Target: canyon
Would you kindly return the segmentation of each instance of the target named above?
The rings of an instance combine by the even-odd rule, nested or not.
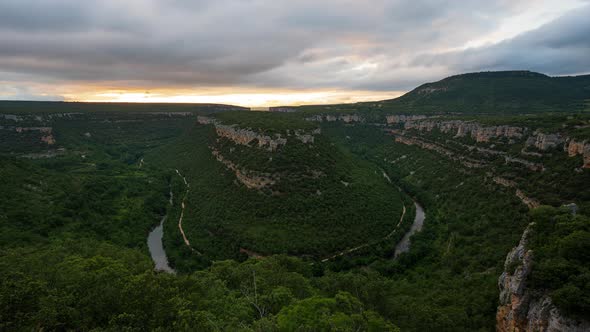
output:
[[[485,126],[473,121],[457,120],[441,120],[439,116],[413,115],[391,115],[386,117],[386,124],[400,127],[404,131],[398,131],[399,135],[412,131],[429,133],[437,128],[441,133],[452,135],[453,139],[468,137],[478,143],[509,144],[523,143],[522,155],[532,157],[543,157],[543,152],[553,149],[566,151],[569,157],[582,156],[583,162],[580,168],[590,168],[590,143],[586,140],[581,141],[564,135],[560,133],[545,133],[540,130],[534,130],[530,135],[526,133],[532,132],[530,128],[506,125]],[[511,157],[507,157],[505,162],[514,162],[523,164],[533,171],[541,171],[545,168],[541,163],[533,162],[523,159]],[[535,151],[528,151],[532,147]]]

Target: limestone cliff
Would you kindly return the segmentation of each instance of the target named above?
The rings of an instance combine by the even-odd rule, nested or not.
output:
[[[273,137],[258,133],[250,129],[244,129],[240,128],[235,125],[228,125],[216,124],[215,126],[217,135],[220,137],[225,137],[240,145],[244,145],[248,146],[251,142],[256,141],[259,148],[264,148],[270,151],[276,151],[280,146],[284,146],[287,142],[287,138],[281,137],[281,134],[277,134]]]
[[[238,181],[250,189],[262,189],[271,186],[276,183],[279,177],[277,174],[273,174],[253,171],[247,170],[239,167],[231,161],[226,159],[220,152],[212,148],[212,153],[218,161],[225,165],[227,169],[233,171]]]
[[[390,116],[386,116],[386,120],[387,124],[391,124],[404,123],[408,121],[413,121],[426,119],[427,117],[424,115],[388,115]]]
[[[241,128],[234,124],[229,125],[223,124],[219,121],[213,118],[204,116],[197,116],[197,123],[204,125],[214,125],[217,136],[231,140],[235,144],[247,146],[254,146],[272,152],[287,144],[288,138],[292,136],[297,140],[305,144],[313,144],[315,141],[315,135],[321,134],[321,129],[318,128],[308,132],[300,129],[288,130],[284,134],[276,133],[273,136],[257,132],[249,128]]]
[[[507,138],[511,139],[516,138],[521,138],[526,130],[526,128],[505,125],[497,126],[484,126],[475,122],[456,120],[443,121],[441,120],[409,120],[404,123],[404,129],[416,129],[422,131],[431,131],[435,128],[437,128],[444,133],[454,134],[454,137],[464,137],[468,135],[477,142],[488,142],[494,138]]]
[[[571,158],[572,157],[578,155],[583,155],[583,163],[582,168],[590,168],[590,142],[586,141],[587,140],[581,141],[577,141],[572,138],[566,146],[566,150]]]
[[[525,231],[518,245],[510,251],[506,258],[504,271],[498,280],[498,284],[500,292],[499,301],[496,317],[496,331],[501,332],[547,332],[570,331],[575,332],[590,331],[590,322],[577,320],[563,316],[547,294],[537,294],[527,288],[527,279],[532,270],[534,256],[533,251],[527,248],[527,242],[534,224],[530,224]]]
[[[408,137],[401,135],[395,135],[395,141],[402,144],[409,145],[414,145],[418,146],[423,149],[434,151],[440,154],[444,155],[453,160],[460,162],[464,166],[468,168],[482,168],[486,163],[482,160],[473,159],[456,153],[435,143],[426,141],[415,137]]]
[[[550,148],[558,147],[559,145],[563,144],[564,141],[560,134],[545,134],[540,132],[536,132],[526,140],[525,146],[530,147],[528,146],[533,146],[538,149],[544,151]]]
[[[325,115],[321,114],[322,115],[317,115],[305,118],[307,121],[324,122],[330,122],[341,121],[346,123],[363,122],[366,120],[362,116],[355,114],[329,114]]]
[[[273,195],[282,194],[275,189],[277,184],[283,177],[296,178],[309,178],[316,179],[326,175],[321,172],[310,168],[300,172],[288,172],[284,171],[278,172],[271,167],[269,168],[267,162],[272,164],[275,153],[280,153],[280,149],[288,144],[299,144],[314,145],[317,135],[321,134],[320,128],[310,130],[296,129],[287,129],[280,133],[267,134],[263,132],[257,132],[250,128],[241,128],[235,124],[227,125],[214,118],[205,116],[197,116],[197,123],[204,125],[213,125],[217,138],[209,147],[216,160],[224,165],[226,169],[234,173],[237,181],[249,189],[270,191]],[[252,163],[247,167],[239,163],[239,153],[247,153],[248,149],[257,149],[266,149],[268,161],[261,164],[259,169],[253,169]],[[236,145],[242,145],[247,147],[236,154]]]

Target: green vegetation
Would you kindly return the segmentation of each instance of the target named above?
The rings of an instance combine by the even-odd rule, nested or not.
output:
[[[517,243],[528,223],[535,222],[529,244],[535,255],[530,281],[534,296],[549,295],[561,311],[573,317],[588,319],[590,219],[589,169],[582,169],[582,156],[568,157],[561,146],[523,155],[524,142],[534,129],[582,140],[588,138],[589,117],[578,108],[587,95],[588,77],[554,78],[526,72],[476,74],[454,77],[421,87],[401,99],[376,103],[301,107],[301,112],[284,114],[234,111],[232,107],[213,105],[163,105],[0,102],[0,330],[198,331],[494,331],[498,294],[497,282],[507,253]],[[406,134],[443,148],[451,154],[396,142],[389,132],[401,126],[384,126],[385,115],[399,113],[458,112],[439,118],[469,120],[488,125],[514,125],[531,129],[521,139],[494,138],[487,142],[475,142],[469,137],[454,137],[437,129],[421,133],[409,129]],[[197,115],[209,115],[224,124],[254,131],[245,134],[287,139],[273,150],[255,138],[250,141],[219,136],[212,125],[197,125]],[[146,243],[147,235],[165,214],[163,246],[176,275],[154,271]],[[415,200],[427,211],[424,228],[412,237],[410,250],[394,259],[395,246],[413,223]],[[307,122],[309,115],[328,112],[362,114],[365,123]],[[516,195],[516,189],[550,206],[530,211]],[[530,171],[525,165],[506,161],[505,155],[544,165],[545,171]],[[469,167],[462,158],[482,160],[483,167]],[[182,226],[192,249],[185,244],[177,223],[182,215]],[[578,206],[576,215],[561,205],[573,202]],[[507,186],[498,185],[496,176],[510,181]],[[260,179],[273,180],[261,186]],[[477,148],[498,151],[490,154]]]
[[[227,139],[218,141],[211,126],[196,126],[177,140],[147,155],[145,161],[165,169],[179,169],[190,185],[184,219],[185,231],[193,247],[210,259],[241,258],[240,249],[246,249],[261,255],[283,253],[314,258],[321,258],[384,237],[394,229],[402,213],[402,197],[397,189],[387,183],[379,168],[348,153],[335,149],[328,138],[317,135],[314,144],[304,144],[291,137],[286,145],[275,152],[235,144]],[[280,175],[275,186],[259,190],[249,189],[237,181],[233,172],[227,170],[211,153],[211,145],[216,147],[229,159],[241,168]],[[176,225],[169,223],[166,227],[167,236],[166,241],[176,266],[184,271],[194,268],[195,256],[179,239]],[[176,175],[176,194],[179,198],[184,186]],[[172,220],[177,220],[178,214],[171,213]]]
[[[590,75],[570,77],[551,77],[538,73],[526,71],[500,71],[463,74],[449,77],[437,82],[423,84],[399,98],[377,102],[368,102],[344,105],[328,105],[302,106],[301,110],[308,113],[345,112],[361,112],[371,119],[375,118],[379,119],[384,113],[419,114],[461,114],[498,115],[533,114],[559,112],[578,113],[589,109],[590,101]]]
[[[218,119],[225,124],[238,124],[242,128],[250,128],[259,131],[263,131],[269,133],[280,133],[290,129],[310,130],[317,128],[317,125],[311,122],[304,120],[299,114],[287,113],[253,112],[224,112],[216,115],[215,118]]]
[[[334,125],[329,131],[331,135],[338,136],[356,153],[380,165],[408,192],[413,194],[424,205],[427,215],[424,230],[412,238],[412,250],[395,261],[386,259],[374,261],[371,266],[389,279],[388,296],[396,300],[391,302],[387,317],[395,317],[395,323],[403,330],[417,331],[432,330],[466,331],[486,327],[493,328],[497,301],[497,279],[503,269],[502,264],[507,253],[518,240],[526,223],[526,210],[508,190],[502,190],[485,178],[485,173],[472,170],[465,172],[454,162],[443,159],[435,153],[397,143],[371,126],[351,126],[345,127]]]
[[[531,212],[533,224],[532,233],[529,239],[529,247],[533,250],[535,262],[530,278],[533,287],[539,291],[548,290],[553,302],[562,310],[568,314],[578,317],[585,317],[590,311],[590,218],[582,215],[574,215],[567,209],[558,209],[550,207],[542,207]]]
[[[386,107],[406,111],[427,113],[436,112],[477,113],[500,114],[529,113],[564,111],[569,112],[584,110],[590,98],[590,76],[564,77],[551,77],[537,73],[525,71],[509,71],[505,72],[488,72],[464,74],[450,77],[434,83],[426,83],[400,98],[384,102]]]

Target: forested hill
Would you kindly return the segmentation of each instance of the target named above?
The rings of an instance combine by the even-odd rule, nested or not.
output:
[[[378,103],[389,108],[396,108],[402,111],[437,112],[480,113],[530,113],[546,111],[577,111],[587,109],[590,98],[590,75],[570,77],[551,77],[543,74],[527,71],[504,71],[500,72],[491,72],[471,73],[453,76],[444,79],[437,82],[424,84],[398,98]]]

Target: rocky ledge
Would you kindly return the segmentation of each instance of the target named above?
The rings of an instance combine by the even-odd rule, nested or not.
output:
[[[315,136],[322,132],[319,128],[313,130],[309,132],[300,129],[288,130],[284,134],[276,133],[272,136],[257,132],[249,128],[241,128],[234,124],[230,125],[226,125],[213,118],[202,116],[197,116],[197,123],[204,125],[214,125],[218,137],[226,138],[239,145],[250,146],[256,146],[259,148],[272,152],[287,144],[288,140],[288,137],[292,137],[305,144],[313,144],[315,141]]]
[[[488,142],[494,138],[503,138],[516,139],[521,138],[526,130],[526,128],[505,125],[499,126],[483,126],[475,122],[456,120],[443,121],[441,120],[406,120],[404,124],[404,130],[415,129],[421,131],[431,131],[435,128],[437,128],[443,133],[454,134],[454,137],[464,137],[468,135],[477,142]]]
[[[530,224],[525,231],[518,245],[509,252],[505,262],[505,269],[499,279],[498,284],[500,292],[499,303],[496,318],[496,331],[501,332],[549,332],[568,331],[577,332],[590,331],[590,322],[577,320],[563,316],[547,294],[534,294],[527,286],[527,280],[532,269],[534,256],[532,250],[527,249],[527,242],[534,224]]]
[[[341,121],[347,123],[363,122],[365,121],[363,117],[359,115],[355,114],[343,114],[325,115],[317,115],[305,118],[307,121],[322,122],[330,122]]]
[[[578,155],[583,155],[583,168],[590,168],[590,144],[587,140],[581,141],[576,141],[575,139],[571,139],[568,143],[565,148],[569,156],[572,157]]]

